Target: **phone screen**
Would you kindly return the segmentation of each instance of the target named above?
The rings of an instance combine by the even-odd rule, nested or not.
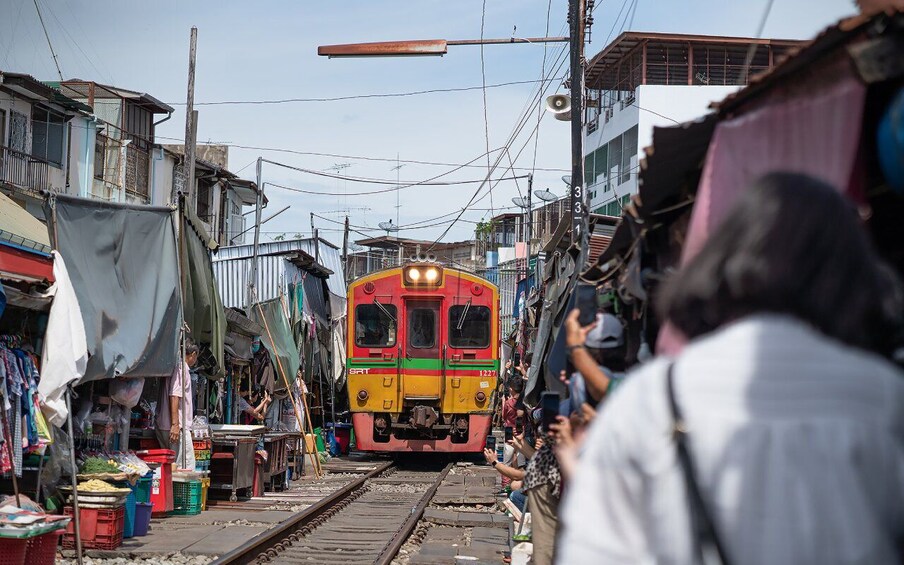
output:
[[[542,412],[542,419],[541,424],[544,430],[549,430],[551,424],[555,422],[560,410],[560,396],[558,392],[542,392],[540,401]]]
[[[512,427],[505,427],[505,441],[509,441],[513,440],[514,432]]]
[[[496,437],[491,435],[487,436],[486,443],[486,448],[495,451],[496,445]]]
[[[596,321],[597,313],[599,309],[597,294],[597,288],[593,285],[581,283],[577,286],[576,293],[577,291],[575,306],[580,312],[578,320],[581,326],[586,326]]]

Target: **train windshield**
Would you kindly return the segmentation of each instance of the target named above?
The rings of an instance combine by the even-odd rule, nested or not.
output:
[[[436,313],[433,309],[425,308],[414,308],[409,311],[409,341],[412,348],[425,348],[427,349],[435,347],[436,341]]]
[[[484,348],[489,346],[491,329],[491,313],[489,308],[484,306],[473,306],[469,304],[452,306],[449,311],[449,342],[451,347],[458,348]]]
[[[386,347],[395,345],[397,329],[397,309],[395,305],[374,303],[358,305],[355,309],[355,334],[356,344],[360,347]]]

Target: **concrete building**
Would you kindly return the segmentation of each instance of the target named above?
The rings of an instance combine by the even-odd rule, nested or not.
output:
[[[587,65],[586,82],[588,93],[585,120],[585,180],[592,212],[613,216],[621,216],[621,208],[637,190],[637,175],[643,149],[651,144],[653,128],[691,121],[707,113],[709,105],[749,82],[750,77],[770,69],[785,53],[805,42],[788,40],[653,33],[625,32],[592,59]],[[745,63],[750,54],[750,65]]]
[[[0,189],[36,217],[43,218],[41,190],[52,191],[61,193],[80,194],[89,188],[91,181],[94,118],[90,107],[63,95],[56,89],[26,74],[0,71]]]
[[[401,263],[409,262],[413,257],[424,254],[434,255],[437,262],[450,267],[460,268],[474,273],[483,265],[484,257],[478,253],[476,242],[472,240],[446,243],[438,243],[428,240],[418,240],[388,236],[381,236],[356,241],[355,245],[364,249],[349,253],[348,257],[347,280],[350,281],[374,271],[397,266]]]
[[[160,196],[153,193],[157,185],[163,184],[162,179],[151,178],[154,171],[153,159],[161,159],[161,154],[156,149],[155,127],[170,118],[175,109],[150,95],[122,88],[79,79],[74,79],[52,84],[59,87],[62,93],[91,107],[96,118],[93,147],[87,149],[93,160],[93,180],[89,190],[80,192],[81,196],[119,202],[128,202],[145,204],[160,201]],[[155,121],[155,117],[166,114],[162,118]]]

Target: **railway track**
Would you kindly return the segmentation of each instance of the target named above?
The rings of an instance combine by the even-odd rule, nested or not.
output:
[[[421,469],[408,469],[404,466],[386,462],[288,520],[214,561],[215,565],[242,565],[254,563],[293,563],[357,565],[370,564],[389,565],[416,526],[437,489],[453,465],[442,467],[435,463],[420,465]]]

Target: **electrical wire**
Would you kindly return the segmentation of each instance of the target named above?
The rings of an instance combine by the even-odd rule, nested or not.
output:
[[[483,42],[485,30],[486,4],[486,0],[482,0],[482,8],[480,28],[480,43],[479,48],[481,73],[482,79],[482,92],[483,110],[487,171],[487,179],[492,175],[490,169],[490,149],[487,102],[486,79],[484,50],[484,46]],[[493,207],[492,197],[490,206]]]
[[[42,16],[37,0],[33,0],[34,5],[42,28],[48,44],[60,81],[64,81],[58,59],[54,49]]]
[[[476,86],[430,89],[414,91],[390,93],[379,93],[330,97],[321,97],[254,100],[234,100],[199,102],[195,102],[194,106],[241,105],[272,105],[296,103],[330,102],[365,99],[386,98],[406,97],[440,93],[450,93],[483,90],[487,88],[498,88],[536,83],[536,80],[526,80],[522,81],[511,81],[493,84]],[[184,106],[187,102],[169,102],[168,105],[177,106]]]
[[[483,164],[477,165],[472,163],[464,164],[432,161],[416,160],[404,160],[393,158],[384,158],[317,152],[301,151],[289,149],[242,145],[238,144],[227,144],[231,147],[250,150],[285,153],[306,156],[314,156],[345,159],[411,164],[430,166],[445,166],[479,168],[484,168]],[[557,168],[536,168],[535,171],[552,172],[566,172],[571,169]],[[530,168],[524,167],[520,167],[515,170],[531,170]],[[502,148],[492,150],[494,152],[502,150]]]
[[[463,182],[454,182],[434,183],[435,180],[453,173],[464,167],[458,167],[453,169],[419,182],[412,183],[391,188],[374,191],[365,191],[357,193],[349,193],[345,192],[337,194],[340,195],[364,195],[391,192],[414,186],[433,185],[446,186],[458,184],[463,184]],[[317,171],[296,167],[275,161],[265,160],[268,163],[292,170],[332,178],[357,182],[365,182],[375,184],[396,184],[391,181],[385,181],[378,179],[365,179],[358,177],[348,177],[340,175],[332,175],[323,171]],[[278,185],[273,182],[273,186],[275,186],[297,192],[324,195],[337,195],[336,193],[331,193],[319,191],[311,191]],[[483,158],[484,154],[479,156],[471,160],[470,163]],[[466,181],[471,183],[480,181]],[[497,178],[497,182],[503,180]]]

